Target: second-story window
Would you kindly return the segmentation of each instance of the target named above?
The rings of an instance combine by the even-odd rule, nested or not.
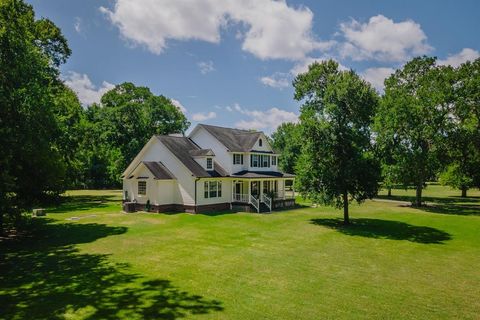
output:
[[[206,166],[207,170],[212,170],[213,168],[213,162],[212,158],[207,158],[206,161]]]
[[[233,157],[233,164],[236,165],[243,165],[243,154],[234,154]]]
[[[252,154],[250,160],[250,166],[253,167],[270,167],[270,157],[271,159],[270,155],[258,155]]]
[[[277,157],[276,156],[272,156],[271,159],[272,166],[276,166],[277,161]]]

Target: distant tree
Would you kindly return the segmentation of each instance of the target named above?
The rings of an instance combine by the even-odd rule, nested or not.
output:
[[[445,153],[445,137],[447,133],[447,119],[451,111],[453,92],[451,67],[440,67],[435,65],[435,58],[419,57],[407,63],[402,69],[398,70],[385,81],[385,92],[376,116],[376,140],[379,145],[389,145],[392,161],[398,170],[398,177],[404,186],[414,185],[416,189],[415,206],[422,206],[422,191],[428,179],[433,176],[442,167],[443,157]]]
[[[67,188],[73,188],[82,186],[82,169],[83,165],[79,156],[82,143],[86,133],[86,124],[84,111],[76,95],[71,89],[64,85],[59,85],[56,92],[54,100],[53,111],[57,125],[57,132],[53,140],[55,147],[59,152],[66,170],[65,177],[65,183]]]
[[[472,62],[468,62],[463,64],[455,70],[454,99],[453,108],[448,117],[449,125],[447,144],[448,145],[447,152],[449,163],[448,167],[440,174],[440,180],[442,183],[461,190],[461,196],[466,198],[468,189],[475,187],[480,187],[480,58]]]
[[[282,171],[289,173],[294,173],[297,160],[301,152],[302,141],[301,136],[301,131],[299,125],[294,123],[282,123],[272,135],[271,137],[272,141],[272,146],[276,151],[281,153],[281,157],[279,159],[279,164]]]
[[[374,89],[353,71],[340,71],[336,62],[331,60],[320,63],[315,63],[311,65],[306,73],[298,75],[294,81],[295,99],[304,101],[301,111],[300,120],[300,125],[302,129],[302,153],[297,164],[297,176],[301,193],[316,202],[335,206],[339,208],[343,207],[345,224],[349,224],[349,215],[348,206],[350,201],[355,200],[359,203],[376,195],[379,187],[380,173],[379,163],[374,157],[372,149],[370,129],[378,102],[378,96]]]
[[[55,139],[58,129],[55,114],[55,97],[61,83],[59,79],[59,65],[66,61],[71,52],[60,30],[48,19],[36,19],[32,7],[19,0],[2,0],[0,4],[0,144],[2,152],[0,154],[0,233],[6,216],[10,221],[15,220],[23,209],[28,208],[42,200],[45,196],[60,193],[64,187],[64,167],[60,153],[55,144]]]

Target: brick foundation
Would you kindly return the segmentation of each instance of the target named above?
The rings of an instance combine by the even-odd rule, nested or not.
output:
[[[149,212],[154,212],[158,213],[163,212],[178,212],[199,213],[210,212],[230,210],[230,203],[219,203],[221,204],[216,204],[195,206],[178,204],[154,205],[150,205],[150,208]],[[146,204],[135,203],[135,211],[147,211]]]

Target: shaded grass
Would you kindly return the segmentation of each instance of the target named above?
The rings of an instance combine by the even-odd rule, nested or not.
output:
[[[344,225],[343,220],[339,218],[337,219],[311,219],[312,224],[323,226],[337,230],[346,235],[388,239],[395,240],[406,240],[425,244],[434,243],[439,244],[451,239],[451,235],[443,231],[434,228],[423,226],[416,226],[401,222],[385,220],[361,218],[351,220],[350,225]]]
[[[449,202],[457,214],[440,214],[384,200],[368,201],[363,206],[351,205],[352,227],[338,226],[341,211],[326,207],[310,208],[307,200],[302,202],[303,207],[266,215],[225,212],[205,215],[177,214],[120,213],[120,191],[76,191],[70,193],[70,201],[55,208],[47,208],[47,218],[34,219],[32,238],[0,244],[0,318],[28,318],[111,319],[159,318],[244,319],[477,319],[480,312],[480,245],[480,216],[463,214],[463,206],[476,203]],[[457,194],[439,186],[425,190],[428,197],[443,199]],[[477,199],[480,193],[471,192],[472,199]],[[75,221],[65,221],[73,216],[81,218]]]
[[[469,196],[464,198],[459,196],[460,191],[451,189],[440,185],[436,183],[430,183],[423,192],[422,201],[424,201],[424,206],[417,208],[426,212],[457,215],[480,215],[480,198],[478,190],[469,190]],[[414,203],[415,199],[415,190],[411,189],[392,189],[392,195],[388,196],[385,189],[378,195],[377,199],[399,201],[410,203]]]
[[[128,231],[126,227],[113,227],[94,223],[78,224],[54,223],[49,219],[37,219],[33,222],[31,236],[20,241],[9,241],[0,243],[0,282],[1,286],[0,293],[1,318],[12,319],[54,319],[59,318],[116,319],[120,318],[137,319],[174,319],[190,314],[199,314],[214,311],[221,311],[223,307],[219,301],[206,299],[179,289],[168,280],[162,279],[146,279],[142,275],[130,272],[130,264],[110,262],[108,254],[91,254],[81,253],[74,245],[92,242],[101,238],[124,234]]]

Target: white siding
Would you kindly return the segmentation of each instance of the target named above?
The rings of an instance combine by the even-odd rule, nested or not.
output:
[[[198,145],[203,149],[212,149],[215,155],[214,160],[222,166],[227,172],[232,173],[232,155],[226,150],[228,149],[203,128],[199,127],[198,130],[195,130],[190,138]]]
[[[232,188],[232,179],[200,179],[197,183],[197,205],[202,205],[222,203],[231,202]],[[204,181],[222,181],[222,197],[209,198],[205,198],[204,193],[205,189],[204,188]]]
[[[191,173],[159,140],[156,140],[144,151],[142,159],[137,159],[137,161],[161,161],[172,173],[177,179],[175,183],[168,184],[163,183],[157,184],[158,180],[148,179],[150,183],[147,183],[147,195],[153,205],[155,202],[162,203],[168,192],[161,190],[169,187],[172,188],[171,200],[167,204],[177,204],[194,205],[195,200],[194,197],[194,178]],[[137,197],[137,183],[132,181],[137,179],[126,179],[124,185],[127,189],[125,190],[129,191],[130,199],[133,200],[131,194],[135,194],[135,198],[140,203],[144,203],[147,197]],[[155,193],[150,194],[148,189],[150,189]],[[166,195],[165,196],[156,191],[158,190]]]

